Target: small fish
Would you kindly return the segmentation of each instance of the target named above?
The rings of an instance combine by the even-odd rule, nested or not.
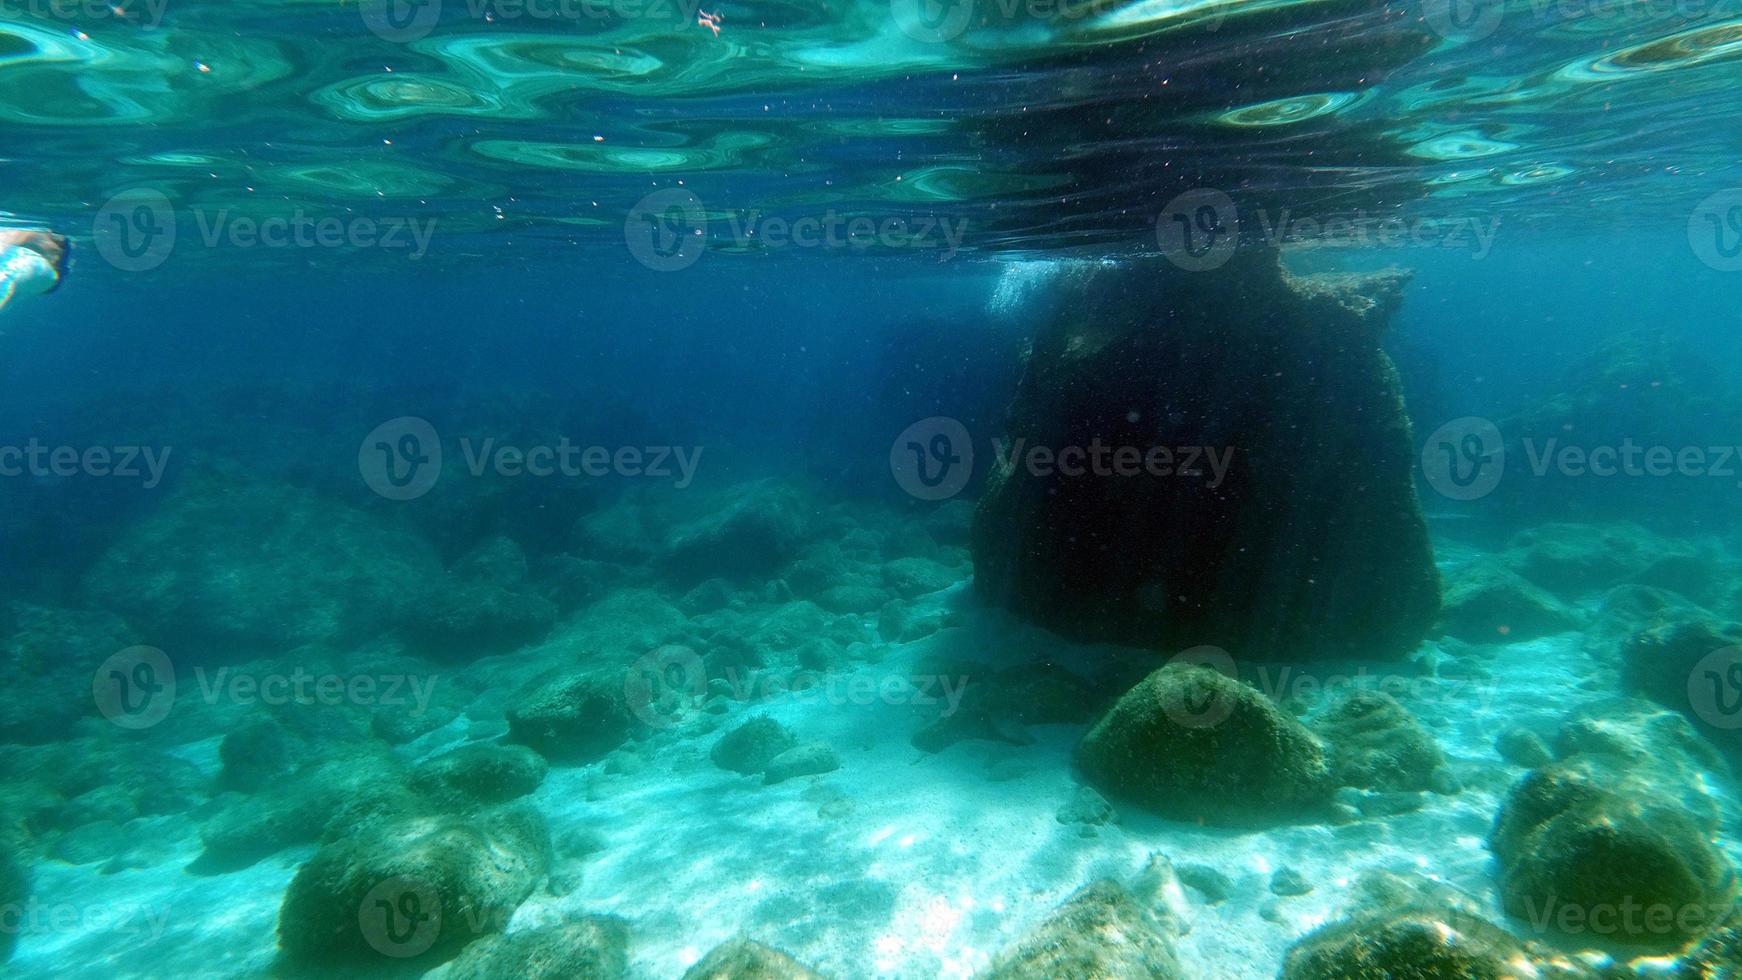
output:
[[[723,20],[723,16],[720,12],[710,13],[698,9],[697,25],[711,29],[716,39],[720,34],[720,24]]]

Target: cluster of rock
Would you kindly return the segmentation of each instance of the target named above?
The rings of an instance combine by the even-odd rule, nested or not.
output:
[[[1641,604],[1690,606],[1705,603],[1727,604],[1730,598],[1719,591],[1727,580],[1722,559],[1714,547],[1661,536],[1637,525],[1621,523],[1598,525],[1555,523],[1530,528],[1515,534],[1505,547],[1450,574],[1439,626],[1444,634],[1473,643],[1514,642],[1588,628],[1595,637],[1604,638],[1609,622],[1589,622],[1580,605],[1599,599],[1606,607],[1625,606],[1627,615],[1610,617],[1628,630],[1654,617]]]
[[[1355,810],[1370,816],[1380,808],[1409,809],[1396,799],[1428,791],[1455,793],[1458,789],[1435,739],[1394,699],[1380,691],[1356,690],[1330,704],[1312,720],[1313,729],[1249,685],[1208,665],[1180,662],[1158,669],[1119,699],[1079,742],[1074,759],[1085,780],[1109,795],[1172,818],[1238,826],[1355,818]]]

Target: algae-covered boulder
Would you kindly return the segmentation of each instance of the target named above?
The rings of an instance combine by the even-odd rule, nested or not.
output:
[[[548,767],[545,759],[529,748],[518,745],[476,744],[461,747],[420,763],[411,770],[409,786],[445,807],[458,807],[506,803],[534,792],[546,776]]]
[[[143,642],[156,637],[173,638],[178,656],[234,659],[238,653],[286,651],[307,643],[373,640],[417,617],[442,572],[434,547],[421,537],[312,492],[277,483],[231,485],[215,482],[186,484],[112,546],[85,575],[82,593],[93,607],[115,611],[141,628]]]
[[[1396,371],[1379,342],[1408,277],[1394,271],[1360,278],[1306,279],[1285,276],[1275,255],[1253,248],[1213,271],[1184,272],[1164,261],[1083,265],[1057,282],[1057,317],[1037,330],[1005,432],[1014,465],[991,467],[972,530],[975,587],[989,601],[1073,638],[1160,647],[1214,644],[1249,657],[1398,656],[1418,646],[1434,623],[1440,583],[1413,478],[1417,457]]]
[[[61,740],[81,717],[94,715],[90,682],[91,673],[110,656],[140,641],[120,618],[107,611],[62,608],[9,600],[0,605],[0,676],[6,677],[6,696],[0,699],[0,741],[36,745]]]
[[[682,980],[821,980],[820,976],[802,965],[783,952],[746,938],[740,937],[717,946],[683,974]]]
[[[1692,790],[1679,768],[1660,776],[1643,769],[1631,768],[1623,757],[1588,752],[1532,771],[1513,788],[1500,811],[1488,843],[1501,870],[1500,889],[1506,912],[1540,932],[1558,931],[1594,937],[1596,941],[1662,950],[1676,947],[1717,923],[1735,895],[1734,871],[1715,843],[1716,808],[1704,813],[1689,808],[1681,797]]]
[[[1584,632],[1586,651],[1604,665],[1618,665],[1628,644],[1641,632],[1712,618],[1712,614],[1681,595],[1664,589],[1631,584],[1616,587],[1603,595],[1596,615]]]
[[[703,514],[676,527],[667,535],[659,561],[672,575],[696,581],[716,576],[737,579],[766,577],[795,556],[810,525],[811,511],[809,504],[795,489],[776,480],[764,480],[737,486],[718,496]]]
[[[1084,887],[1017,942],[1002,952],[980,980],[1060,980],[1064,978],[1101,978],[1105,980],[1183,980],[1186,976],[1175,951],[1176,926],[1148,901],[1133,895],[1116,881],[1104,879]]]
[[[773,785],[804,776],[821,775],[836,771],[840,766],[838,758],[832,747],[826,743],[813,741],[796,746],[781,753],[769,761],[764,772],[764,785]]]
[[[1632,635],[1621,647],[1622,679],[1629,689],[1683,714],[1695,725],[1715,740],[1733,750],[1742,747],[1742,649],[1742,624],[1705,618],[1693,618],[1647,627]]]
[[[422,612],[409,623],[407,632],[420,653],[448,658],[469,659],[508,650],[539,639],[550,630],[557,617],[557,606],[530,586],[526,556],[518,544],[502,536],[487,540],[461,558],[433,590]]]
[[[1381,873],[1367,876],[1358,884],[1356,905],[1346,916],[1317,929],[1295,943],[1286,954],[1280,980],[1509,980],[1516,977],[1546,977],[1560,975],[1535,962],[1541,955],[1498,926],[1481,918],[1475,909],[1450,893],[1441,893],[1425,881]]]
[[[561,924],[485,938],[468,946],[448,969],[445,980],[619,980],[627,974],[629,931],[627,923],[614,917],[590,916]]]
[[[279,917],[279,944],[291,960],[310,963],[384,963],[396,961],[435,964],[449,960],[471,941],[503,930],[515,910],[549,869],[550,849],[544,821],[534,810],[510,809],[475,818],[425,817],[386,824],[322,848],[298,871],[285,894]]]
[[[1564,719],[1553,740],[1555,758],[1564,759],[1583,754],[1596,754],[1614,757],[1631,769],[1649,771],[1675,781],[1693,785],[1705,782],[1703,773],[1726,774],[1729,768],[1717,748],[1700,734],[1682,714],[1639,698],[1619,698],[1596,702],[1574,711]],[[1701,803],[1709,806],[1709,798],[1702,795],[1694,798]]]
[[[1480,563],[1464,568],[1449,578],[1439,625],[1447,635],[1473,642],[1495,643],[1526,640],[1577,629],[1579,618],[1556,598],[1509,569],[1497,564]]]
[[[205,851],[188,870],[198,873],[221,873],[245,867],[287,847],[354,832],[366,823],[426,812],[429,804],[406,787],[403,768],[390,754],[346,750],[308,764],[248,795],[232,795],[204,822],[199,833]]]
[[[1327,744],[1331,779],[1339,785],[1389,792],[1427,790],[1435,786],[1435,773],[1446,761],[1436,739],[1392,697],[1379,691],[1358,691],[1334,704],[1314,722],[1313,729]]]
[[[591,673],[576,673],[560,676],[533,687],[507,713],[510,741],[530,747],[554,763],[581,766],[603,757],[627,739],[633,724],[621,676]]]
[[[9,846],[0,846],[0,910],[18,910],[24,907],[29,898],[31,883],[29,872]],[[19,930],[15,927],[0,929],[0,963],[4,963],[12,954],[16,945]],[[8,916],[15,923],[17,916]]]
[[[759,717],[745,723],[723,736],[710,751],[710,759],[720,768],[743,774],[763,774],[777,757],[799,745],[799,739],[785,726],[771,718]]]
[[[1327,801],[1331,786],[1323,748],[1308,730],[1255,689],[1208,667],[1178,662],[1154,672],[1118,700],[1076,747],[1075,761],[1089,782],[1110,795],[1138,803],[1166,816],[1234,824],[1279,822],[1312,818]]]

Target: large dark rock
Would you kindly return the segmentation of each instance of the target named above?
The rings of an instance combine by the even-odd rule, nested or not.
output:
[[[544,820],[534,811],[514,808],[471,820],[443,817],[418,818],[385,825],[324,847],[299,870],[285,894],[279,918],[280,945],[292,960],[303,963],[388,965],[396,961],[432,965],[449,960],[470,942],[503,931],[515,910],[549,869],[550,847]]]
[[[1679,719],[1634,702],[1620,702],[1570,719],[1556,741],[1566,758],[1530,772],[1514,787],[1501,808],[1488,843],[1500,869],[1500,890],[1504,909],[1538,935],[1573,934],[1591,943],[1672,950],[1720,922],[1736,894],[1735,871],[1714,841],[1720,817],[1716,803],[1700,789],[1715,758]]]
[[[1207,667],[1181,663],[1156,671],[1123,696],[1076,747],[1076,763],[1090,782],[1111,795],[1136,802],[1166,816],[1228,824],[1277,823],[1311,817],[1327,800],[1331,785],[1324,751],[1312,733],[1253,688]]]
[[[577,673],[556,677],[528,691],[507,713],[510,742],[526,745],[557,764],[585,765],[603,757],[626,740],[633,725],[621,678],[603,674]]]
[[[1694,725],[1731,753],[1742,751],[1742,665],[1742,623],[1724,622],[1693,614],[1681,619],[1640,629],[1621,645],[1622,677],[1629,689],[1684,714]]]
[[[1249,658],[1401,655],[1425,638],[1439,606],[1439,581],[1413,478],[1415,454],[1398,378],[1378,339],[1400,300],[1406,275],[1393,271],[1360,278],[1302,279],[1286,275],[1273,254],[1243,250],[1215,272],[1188,273],[1161,262],[1084,266],[1061,280],[1061,312],[1036,335],[1006,427],[1010,447],[1024,447],[1016,466],[993,468],[976,516],[973,537],[976,587],[986,598],[1075,638],[1167,647],[1214,643]],[[1115,472],[1117,448],[1208,447],[1224,465],[1176,454],[1172,466],[1125,466],[1126,475],[1066,475],[1063,468],[1025,465],[1026,451],[1107,448],[1103,473]]]

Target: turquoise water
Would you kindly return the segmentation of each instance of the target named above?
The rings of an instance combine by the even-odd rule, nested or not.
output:
[[[44,241],[7,239],[12,295],[0,318],[0,973],[25,978],[275,977],[1484,980],[1503,977],[1716,979],[1741,976],[1742,530],[1740,10],[1721,0],[1199,2],[528,0],[54,3],[0,2],[0,227],[65,235],[72,259],[50,293]]]

